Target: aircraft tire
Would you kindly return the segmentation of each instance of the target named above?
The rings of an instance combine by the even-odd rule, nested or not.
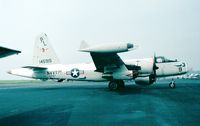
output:
[[[175,88],[176,86],[175,82],[170,82],[169,85],[170,88]]]
[[[119,88],[119,83],[116,82],[118,81],[110,81],[108,87],[111,91],[116,90]]]

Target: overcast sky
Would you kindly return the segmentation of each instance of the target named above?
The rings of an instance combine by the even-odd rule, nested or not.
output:
[[[176,58],[182,61],[186,61],[194,69],[200,69],[200,58],[199,54],[200,46],[200,0],[0,0],[0,38],[1,46],[17,49],[23,52],[20,54],[1,59],[0,64],[1,68],[0,75],[0,79],[23,79],[22,77],[18,77],[5,73],[10,69],[32,64],[33,48],[35,37],[42,32],[46,33],[60,60],[64,64],[78,63],[85,62],[92,62],[91,58],[89,54],[77,51],[82,40],[86,41],[92,45],[99,43],[131,42],[140,45],[138,49],[127,53],[121,54],[122,59],[137,58],[152,57],[154,52],[158,55],[163,55],[170,58]]]

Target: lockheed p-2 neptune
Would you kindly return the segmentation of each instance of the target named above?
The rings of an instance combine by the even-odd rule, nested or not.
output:
[[[64,65],[60,63],[53,49],[48,41],[48,37],[44,32],[36,38],[34,50],[33,65],[11,70],[8,73],[15,75],[31,78],[43,80],[47,80],[51,79],[56,81],[61,82],[65,80],[86,81],[107,81],[109,82],[108,86],[110,90],[114,90],[125,87],[125,80],[134,80],[136,84],[145,86],[150,85],[154,83],[158,77],[174,76],[181,75],[187,73],[187,63],[176,60],[170,60],[160,56],[158,57],[155,56],[151,58],[135,59],[123,60],[119,57],[118,53],[127,52],[133,50],[136,46],[131,43],[115,43],[103,44],[92,46],[90,46],[86,43],[82,41],[79,51],[84,52],[89,52],[92,58],[93,63],[72,64],[68,65]],[[169,85],[171,88],[175,88],[175,81],[171,81]]]

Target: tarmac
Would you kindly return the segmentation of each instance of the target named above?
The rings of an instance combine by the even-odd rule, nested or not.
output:
[[[110,91],[107,87],[107,82],[69,82],[59,83],[55,82],[27,83],[17,84],[19,83],[0,84],[0,126],[81,126],[155,126],[199,126],[200,120],[200,80],[176,80],[176,88],[172,89],[167,84],[171,81],[164,80],[166,81],[159,81],[154,85],[147,87],[143,87],[135,85],[134,82],[128,82],[125,88],[118,91]]]

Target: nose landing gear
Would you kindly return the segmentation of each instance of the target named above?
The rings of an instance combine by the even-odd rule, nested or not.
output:
[[[173,79],[172,82],[169,83],[169,87],[171,88],[175,88],[176,86],[175,81]]]

